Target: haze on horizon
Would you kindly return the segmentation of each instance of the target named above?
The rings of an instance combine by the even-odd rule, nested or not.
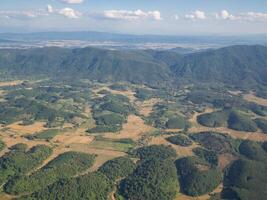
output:
[[[226,0],[221,2],[210,0],[170,0],[166,1],[160,0],[156,1],[148,0],[144,1],[140,0],[110,0],[108,3],[103,0],[93,1],[95,0],[2,0],[0,3],[0,32],[29,32],[52,31],[94,31],[124,33],[139,34],[186,35],[184,34],[197,35],[206,35],[213,34],[226,35],[263,34],[267,34],[267,1],[261,0],[250,1],[248,0]]]

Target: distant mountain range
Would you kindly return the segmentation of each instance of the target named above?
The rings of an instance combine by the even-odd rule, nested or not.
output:
[[[15,47],[41,47],[50,46],[75,47],[96,46],[103,45],[107,46],[107,43],[116,44],[112,46],[113,48],[123,46],[124,48],[128,47],[135,48],[145,48],[143,49],[155,48],[153,45],[160,49],[163,44],[169,48],[176,48],[176,47],[205,49],[212,47],[220,47],[232,45],[242,45],[247,44],[251,45],[256,44],[267,44],[267,39],[266,35],[255,35],[233,36],[175,36],[153,35],[140,35],[122,34],[114,33],[96,32],[90,31],[92,32],[48,32],[26,33],[0,33],[0,45],[2,40],[8,40],[13,42],[16,41],[17,43]],[[76,43],[72,41],[80,41],[80,43]],[[143,44],[152,44],[147,46]],[[58,41],[58,43],[52,42],[54,41]],[[71,40],[73,43],[72,45]]]
[[[174,50],[157,51],[155,50],[124,50],[124,51],[93,48],[67,49],[68,48],[46,48],[19,50],[19,49],[0,50],[0,70],[2,73],[24,77],[31,77],[39,75],[55,78],[76,78],[74,79],[86,78],[103,82],[110,81],[129,81],[127,82],[146,84],[152,86],[160,86],[184,84],[189,83],[209,83],[207,84],[219,83],[234,86],[240,88],[249,88],[267,86],[267,47],[258,45],[251,46],[245,45],[239,45],[201,52],[182,54]]]

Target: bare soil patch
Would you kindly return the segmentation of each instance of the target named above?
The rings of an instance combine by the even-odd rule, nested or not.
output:
[[[98,92],[102,91],[100,90],[105,90],[111,92],[113,94],[120,94],[128,97],[131,102],[134,102],[136,99],[135,94],[136,93],[130,90],[121,91],[115,90],[110,89],[108,86],[103,86],[94,90],[93,91],[97,97],[100,97],[104,95],[98,94]]]
[[[17,133],[21,135],[24,134],[31,134],[45,130],[46,130],[48,129],[44,127],[45,123],[43,122],[35,122],[34,124],[28,125],[24,126],[26,125],[20,125],[21,122],[17,122],[7,126],[7,128],[8,128],[12,131]]]
[[[74,144],[70,146],[71,149],[76,151],[83,152],[91,154],[95,154],[97,155],[96,160],[94,164],[89,170],[90,172],[95,171],[103,164],[107,161],[113,159],[117,157],[124,156],[126,155],[126,153],[114,150],[106,149],[95,148],[88,146],[90,145],[80,144]]]
[[[235,156],[229,153],[226,153],[219,155],[219,159],[218,166],[221,170],[225,169],[225,167],[226,167],[233,161],[237,159]]]
[[[153,110],[153,107],[155,104],[160,102],[162,100],[158,98],[153,98],[148,100],[142,101],[140,101],[136,102],[136,107],[137,105],[140,114],[147,117],[147,115],[148,117]]]
[[[267,99],[261,98],[254,95],[256,94],[250,93],[245,95],[244,96],[243,98],[248,101],[251,102],[252,102],[256,103],[260,105],[267,106]]]
[[[179,157],[186,156],[190,156],[194,155],[193,151],[192,150],[197,147],[199,146],[195,143],[194,143],[190,146],[189,147],[185,147],[177,145],[175,145],[167,141],[165,138],[169,136],[159,136],[157,137],[152,137],[150,141],[149,140],[149,145],[159,145],[163,144],[164,145],[168,145],[172,147],[176,152]]]
[[[14,81],[0,82],[0,87],[5,86],[13,86],[18,85],[24,82],[21,80],[16,80]]]
[[[135,115],[129,115],[128,118],[127,123],[123,125],[123,130],[117,133],[107,133],[103,136],[106,138],[115,139],[121,139],[130,138],[136,141],[145,133],[152,131],[154,128],[148,125],[144,124],[144,121],[139,117]]]

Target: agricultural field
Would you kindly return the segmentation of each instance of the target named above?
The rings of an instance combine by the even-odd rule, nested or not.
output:
[[[84,79],[77,81],[60,81],[45,79],[40,81],[20,80],[0,83],[0,175],[1,189],[0,200],[19,199],[46,199],[135,200],[188,200],[199,199],[203,200],[226,199],[263,199],[267,186],[265,178],[267,162],[267,110],[266,99],[248,91],[223,90],[217,93],[221,88],[200,88],[194,85],[168,90],[139,84],[131,84],[123,82],[113,83],[99,83]],[[256,187],[260,185],[261,193],[257,192]],[[243,175],[249,179],[243,181]]]

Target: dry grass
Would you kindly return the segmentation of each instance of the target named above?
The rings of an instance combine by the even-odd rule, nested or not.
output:
[[[149,145],[159,145],[163,144],[164,145],[168,145],[172,147],[176,152],[179,157],[186,156],[190,156],[194,155],[192,150],[197,147],[199,146],[195,143],[194,142],[191,146],[185,147],[179,145],[175,145],[169,142],[164,138],[168,137],[170,136],[158,136],[156,137],[151,138],[150,142],[149,140]]]
[[[50,143],[45,141],[39,141],[29,140],[25,138],[21,135],[19,133],[15,133],[9,130],[5,131],[0,131],[0,136],[1,140],[5,143],[7,147],[10,147],[16,144],[21,143],[27,144],[29,148],[30,148],[37,145],[41,144],[50,145]]]
[[[90,147],[89,145],[79,144],[75,144],[70,146],[71,149],[76,151],[83,152],[91,154],[95,154],[97,155],[96,160],[94,164],[89,170],[90,172],[95,171],[104,163],[109,160],[116,158],[117,157],[123,156],[127,155],[123,152],[118,151],[109,149],[103,149]]]
[[[135,115],[129,115],[128,117],[127,124],[126,122],[123,126],[123,130],[116,134],[117,133],[107,133],[103,136],[106,138],[115,139],[121,139],[130,138],[136,141],[141,138],[141,136],[145,133],[152,131],[154,128],[148,125],[144,124],[144,121],[139,117]]]
[[[14,199],[14,196],[9,195],[4,193],[0,193],[0,200],[9,200]]]
[[[229,153],[223,153],[225,154],[220,154],[218,159],[219,159],[218,165],[219,169],[224,170],[225,168],[226,167],[233,161],[237,159],[235,156]]]
[[[31,134],[42,131],[48,129],[44,127],[45,123],[43,122],[35,122],[34,124],[28,125],[24,126],[26,125],[21,125],[20,126],[21,122],[17,122],[12,124],[11,124],[6,127],[10,129],[10,131],[20,134],[20,135],[25,134]]]
[[[252,102],[256,103],[260,105],[267,106],[267,99],[261,98],[254,95],[256,94],[252,93],[251,93],[244,95],[244,96],[243,98],[248,101],[251,102]]]
[[[58,135],[54,137],[52,141],[53,141],[53,143],[68,145],[73,144],[90,144],[93,140],[94,138],[90,136],[77,135],[65,134],[61,135],[63,134],[59,135]]]
[[[96,97],[102,97],[103,95],[97,93],[101,91],[101,90],[105,90],[111,92],[113,94],[120,94],[128,97],[131,102],[134,102],[136,99],[135,94],[136,93],[130,90],[123,91],[113,90],[111,89],[107,86],[104,86],[100,87],[96,89],[93,90],[94,93]]]
[[[157,98],[153,98],[148,100],[142,101],[137,101],[136,103],[136,107],[137,105],[140,114],[147,117],[147,116],[151,115],[150,114],[153,110],[153,106],[161,101],[161,99]]]
[[[0,87],[5,86],[14,86],[19,85],[24,82],[21,80],[16,80],[14,81],[0,82]]]

